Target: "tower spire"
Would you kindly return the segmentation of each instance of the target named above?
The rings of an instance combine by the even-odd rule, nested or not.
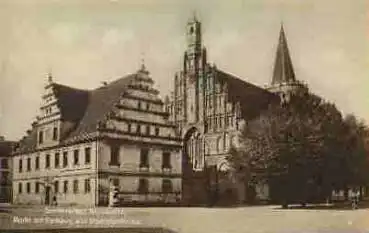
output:
[[[292,83],[296,82],[295,74],[294,71],[287,43],[283,22],[281,22],[278,45],[277,48],[275,61],[273,74],[272,81],[272,85],[277,84],[288,83]]]

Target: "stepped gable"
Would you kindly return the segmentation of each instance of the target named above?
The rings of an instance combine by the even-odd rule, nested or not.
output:
[[[242,80],[235,76],[220,70],[217,70],[217,77],[222,81],[228,84],[228,98],[232,101],[239,102],[241,109],[241,116],[247,119],[251,119],[259,115],[261,111],[267,107],[271,103],[279,100],[278,96],[262,88],[248,82]]]
[[[111,82],[111,83],[93,90],[82,90],[59,84],[52,83],[55,95],[57,99],[57,103],[61,113],[61,119],[64,121],[68,121],[73,123],[76,125],[74,129],[66,135],[62,135],[62,139],[61,143],[68,141],[70,139],[91,133],[96,132],[99,122],[104,120],[106,116],[113,108],[116,103],[117,103],[131,81],[138,75],[132,74]],[[35,150],[37,145],[37,128],[33,126],[32,130],[29,131],[27,136],[20,140],[17,150],[17,152],[23,152]]]

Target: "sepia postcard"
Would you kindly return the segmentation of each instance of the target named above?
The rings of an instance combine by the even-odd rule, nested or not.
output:
[[[226,233],[257,233],[369,232],[369,2],[364,0],[134,0],[0,0],[0,232],[29,232]]]

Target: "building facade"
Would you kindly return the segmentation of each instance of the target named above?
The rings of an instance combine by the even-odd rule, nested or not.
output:
[[[177,125],[183,141],[183,201],[188,204],[199,203],[208,203],[210,199],[215,199],[217,202],[231,200],[238,202],[243,202],[250,197],[247,191],[250,187],[241,181],[236,180],[227,176],[229,169],[226,158],[229,154],[230,147],[239,145],[238,139],[243,126],[250,120],[256,117],[272,103],[279,102],[280,98],[288,98],[288,94],[304,86],[296,81],[283,27],[281,29],[274,68],[274,72],[270,88],[266,89],[256,86],[219,69],[214,65],[209,64],[207,57],[207,51],[202,44],[202,38],[201,23],[194,17],[187,22],[186,29],[186,35],[187,47],[184,53],[182,70],[175,74],[174,81],[174,89],[170,97],[166,97],[166,107],[170,115],[170,121]],[[253,188],[259,199],[268,199],[268,185],[261,184]]]
[[[111,191],[116,189],[120,204],[139,203],[175,203],[181,201],[181,142],[176,133],[176,126],[168,121],[168,115],[163,108],[163,101],[158,97],[159,92],[153,87],[154,82],[143,65],[139,71],[93,90],[81,90],[58,84],[49,76],[42,99],[42,103],[39,114],[27,136],[21,140],[18,147],[13,154],[13,203],[17,204],[74,205],[83,205],[87,206],[108,205]]]
[[[0,203],[10,203],[12,195],[11,196],[12,188],[12,175],[11,171],[12,165],[11,153],[14,146],[15,146],[15,142],[11,141],[6,141],[3,136],[2,138],[0,135]]]
[[[13,155],[13,203],[50,204],[56,202],[60,205],[107,205],[115,199],[122,203],[171,203],[198,204],[209,203],[209,200],[243,202],[250,198],[250,190],[254,191],[259,199],[269,199],[268,186],[264,184],[254,187],[250,187],[242,181],[230,176],[227,160],[230,148],[239,146],[239,137],[242,129],[248,122],[256,117],[271,104],[288,99],[290,94],[300,90],[308,90],[303,84],[296,80],[283,26],[281,28],[271,84],[266,90],[220,69],[208,62],[206,49],[202,44],[201,23],[194,17],[186,24],[186,49],[183,56],[183,64],[181,70],[175,74],[173,90],[170,97],[166,97],[164,103],[158,96],[159,92],[152,87],[154,83],[144,66],[136,73],[117,80],[94,90],[81,90],[55,83],[50,76],[45,88],[39,115]]]

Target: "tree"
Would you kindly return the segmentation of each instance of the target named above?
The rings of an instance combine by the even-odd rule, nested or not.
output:
[[[242,131],[240,147],[231,149],[228,159],[238,177],[242,177],[250,183],[267,182],[270,187],[272,198],[281,202],[285,207],[288,203],[297,201],[304,203],[313,199],[329,197],[332,190],[341,188],[363,176],[358,174],[363,168],[358,168],[360,163],[354,155],[354,151],[360,152],[360,147],[353,147],[354,143],[348,138],[347,133],[350,128],[343,120],[341,114],[333,104],[325,102],[318,96],[308,93],[293,95],[289,102],[271,106],[257,118],[247,123]]]

